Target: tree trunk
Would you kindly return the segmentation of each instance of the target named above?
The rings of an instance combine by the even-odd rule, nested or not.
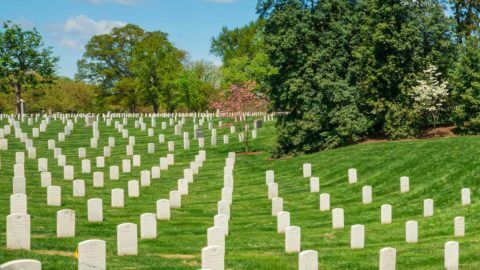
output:
[[[155,101],[152,106],[153,106],[153,111],[155,114],[158,113],[159,106]]]
[[[21,114],[21,105],[22,107],[21,100],[21,85],[19,83],[15,83],[14,86],[15,90],[16,102],[16,114]]]

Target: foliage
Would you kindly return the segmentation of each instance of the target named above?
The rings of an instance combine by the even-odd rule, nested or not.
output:
[[[7,22],[3,24],[3,31],[0,31],[0,84],[2,84],[2,89],[13,89],[15,93],[15,106],[17,114],[21,112],[21,107],[22,91],[26,88],[31,88],[36,86],[40,83],[48,82],[55,74],[56,64],[59,58],[52,56],[51,48],[46,48],[43,43],[41,35],[36,29],[30,30],[24,30],[18,25]]]
[[[173,44],[169,42],[166,34],[159,31],[147,33],[145,37],[135,46],[131,64],[131,68],[137,83],[137,91],[141,94],[144,99],[144,103],[152,105],[153,112],[157,113],[159,109],[160,103],[166,106],[167,112],[174,112],[176,108],[176,100],[177,93],[173,83],[175,79],[180,73],[182,69],[182,62],[185,56],[185,53],[175,48]]]
[[[218,111],[222,113],[233,113],[240,119],[241,127],[243,130],[243,140],[245,153],[249,151],[249,131],[248,127],[252,125],[254,118],[248,114],[254,112],[266,111],[268,103],[267,99],[263,96],[255,91],[256,87],[256,82],[249,82],[239,85],[231,85],[227,92],[222,94],[217,100],[212,101],[210,108]]]
[[[204,61],[197,61],[195,62],[187,63],[181,73],[175,81],[175,84],[180,93],[179,92],[180,99],[179,103],[181,108],[187,111],[192,112],[192,111],[199,112],[207,110],[209,105],[210,101],[216,98],[219,90],[218,88],[219,78],[219,70],[214,64]]]
[[[287,111],[289,115],[281,118],[278,124],[279,132],[277,154],[315,151],[339,146],[358,141],[365,135],[384,134],[391,138],[415,136],[421,126],[419,114],[415,112],[410,94],[411,89],[415,86],[417,74],[431,65],[437,66],[442,74],[446,74],[455,58],[455,49],[452,41],[451,20],[445,15],[442,4],[438,0],[415,1],[394,1],[372,0],[353,1],[331,0],[318,1],[296,0],[259,0],[258,12],[265,20],[264,41],[271,65],[279,72],[268,76],[267,81],[274,110]]]
[[[262,18],[243,27],[231,29],[224,27],[219,35],[211,40],[211,53],[222,58],[223,64],[221,69],[222,75],[222,86],[227,87],[233,84],[241,84],[253,81],[257,82],[257,90],[264,92],[269,91],[265,82],[267,77],[276,73],[276,70],[272,67],[265,51],[265,47],[263,34],[263,30],[265,23]]]
[[[476,134],[480,133],[480,49],[478,40],[469,37],[465,47],[460,47],[459,59],[452,72],[450,81],[451,83],[452,97],[454,105],[453,118],[460,132],[470,134]]]
[[[416,110],[421,114],[427,114],[431,116],[434,124],[434,128],[436,128],[436,124],[439,117],[439,113],[445,106],[449,93],[447,87],[447,82],[440,82],[441,73],[439,73],[437,67],[430,65],[423,73],[423,78],[420,79],[415,87],[413,87],[412,97],[414,101],[413,105],[415,110]]]

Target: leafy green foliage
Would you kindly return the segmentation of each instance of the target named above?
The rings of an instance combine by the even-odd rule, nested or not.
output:
[[[460,132],[470,134],[476,134],[480,133],[480,49],[478,40],[470,38],[464,48],[463,45],[460,49],[459,59],[451,75],[451,80],[452,98],[455,105],[453,113],[454,120]]]
[[[21,108],[21,97],[23,88],[33,87],[43,82],[47,82],[55,75],[56,65],[58,58],[53,56],[50,48],[45,48],[41,36],[36,29],[30,30],[24,30],[18,25],[7,22],[3,24],[3,30],[0,31],[0,79],[1,89],[6,90],[14,89],[15,95],[16,112],[20,114]]]

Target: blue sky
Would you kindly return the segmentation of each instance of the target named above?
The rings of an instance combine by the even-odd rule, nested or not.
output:
[[[147,30],[160,30],[169,34],[170,40],[178,47],[188,52],[192,60],[198,60],[203,59],[219,63],[219,59],[209,53],[210,40],[220,32],[222,26],[237,27],[256,19],[255,8],[257,0],[0,0],[0,21],[10,20],[21,25],[25,28],[36,27],[44,38],[46,45],[53,47],[54,54],[61,57],[58,74],[64,76],[73,77],[76,71],[76,62],[82,55],[84,46],[91,36],[108,32],[115,26],[120,26],[126,23],[134,23]]]

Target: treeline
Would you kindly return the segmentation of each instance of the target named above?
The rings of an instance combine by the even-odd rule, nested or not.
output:
[[[480,70],[479,23],[480,1],[453,0],[449,1],[429,0],[406,1],[402,0],[260,0],[257,7],[262,23],[261,32],[263,52],[268,56],[269,64],[275,71],[265,77],[265,90],[270,98],[273,110],[290,112],[285,116],[280,118],[278,123],[279,135],[276,153],[280,155],[301,152],[309,152],[336,147],[355,142],[370,136],[385,136],[392,139],[418,136],[437,123],[455,123],[459,133],[480,133]]]
[[[83,57],[77,62],[78,70],[74,80],[55,76],[59,58],[53,56],[52,50],[44,46],[41,36],[37,30],[24,30],[18,25],[6,22],[0,32],[0,112],[21,112],[21,103],[26,104],[27,112],[104,112],[108,111],[135,112],[172,112],[179,111],[198,112],[208,110],[211,100],[216,98],[221,90],[220,73],[218,66],[206,61],[190,61],[186,52],[175,47],[168,39],[167,34],[160,31],[146,31],[138,26],[131,24],[113,29],[110,33],[92,37],[86,45]]]

